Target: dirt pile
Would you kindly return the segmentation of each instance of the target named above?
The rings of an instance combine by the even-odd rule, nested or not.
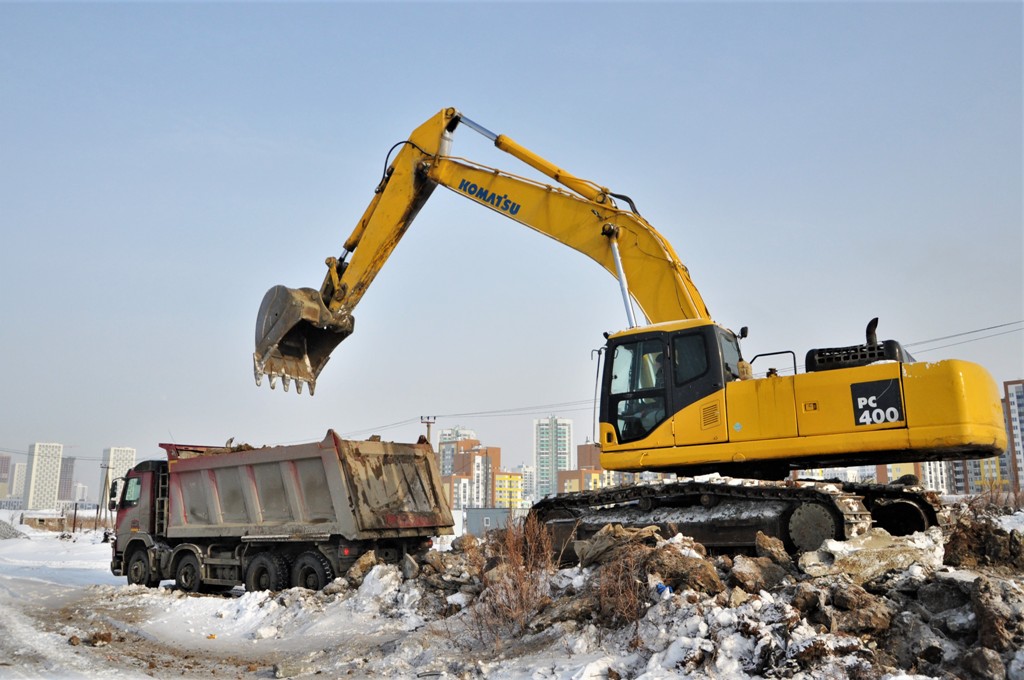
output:
[[[992,567],[997,569],[1019,574],[1024,572],[1024,534],[1019,531],[1008,531],[1000,526],[996,517],[990,514],[972,512],[968,509],[963,509],[951,526],[946,547],[946,563],[952,566],[964,568]]]
[[[571,635],[606,647],[618,641],[624,653],[606,664],[608,677],[638,677],[653,668],[667,667],[696,676],[826,677],[868,679],[894,674],[917,674],[941,678],[1024,679],[1024,581],[1021,557],[1022,533],[1005,531],[992,521],[960,519],[948,539],[938,529],[897,539],[878,529],[852,542],[830,542],[794,563],[779,541],[760,535],[756,555],[710,556],[701,545],[682,536],[664,537],[653,527],[638,531],[609,525],[592,539],[575,545],[581,563],[573,569],[556,570],[553,565],[510,568],[499,547],[466,537],[445,553],[430,552],[413,569],[402,569],[424,587],[418,610],[428,619],[440,617],[480,631],[480,611],[485,611],[489,623],[478,637],[482,650],[489,634],[508,642]],[[529,581],[529,603],[513,603],[515,589],[501,588],[511,580],[522,590]],[[505,607],[493,605],[500,596]]]

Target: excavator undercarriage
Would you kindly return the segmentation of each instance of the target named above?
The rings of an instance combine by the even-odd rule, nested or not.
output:
[[[535,504],[530,512],[550,528],[556,553],[568,562],[574,560],[573,541],[588,539],[609,523],[630,527],[658,526],[666,536],[684,533],[715,552],[745,552],[753,549],[758,531],[781,539],[790,553],[818,549],[826,539],[848,540],[864,533],[873,526],[880,526],[894,535],[907,535],[946,521],[936,494],[918,486],[846,483],[835,481],[764,481],[711,475],[704,478],[682,478],[670,483],[619,487],[551,496]]]

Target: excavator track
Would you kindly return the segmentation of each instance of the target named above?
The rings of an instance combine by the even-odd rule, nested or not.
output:
[[[842,483],[842,491],[861,497],[865,505],[871,513],[875,525],[897,536],[908,535],[918,531],[923,531],[932,526],[945,526],[949,520],[949,511],[943,506],[937,493],[915,484],[901,484],[897,482],[892,484],[862,483]]]
[[[800,480],[766,481],[712,476],[708,478],[684,478],[663,484],[618,487],[550,496],[534,505],[531,512],[547,525],[564,560],[573,560],[572,541],[587,539],[608,523],[632,527],[659,526],[667,536],[682,532],[716,552],[753,550],[758,531],[781,539],[792,554],[816,549],[827,539],[847,540],[862,534],[877,523],[895,534],[911,533],[941,522],[941,507],[935,494],[916,487]]]

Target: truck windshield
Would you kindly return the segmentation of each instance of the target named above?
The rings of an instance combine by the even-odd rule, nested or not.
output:
[[[126,480],[126,484],[124,494],[122,505],[125,507],[132,507],[138,504],[141,493],[141,483],[139,477],[131,477]]]

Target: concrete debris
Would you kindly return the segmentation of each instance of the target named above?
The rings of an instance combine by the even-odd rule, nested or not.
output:
[[[781,584],[787,573],[785,569],[768,557],[749,557],[742,555],[736,555],[730,575],[730,583],[741,588],[748,593],[755,594],[763,590],[769,591]]]
[[[378,562],[376,552],[371,550],[361,555],[347,571],[345,577],[351,584],[357,587],[361,584],[365,576]]]
[[[560,636],[569,630],[595,629],[597,638],[618,633],[634,636],[638,646],[631,664],[608,665],[606,677],[637,677],[648,668],[673,667],[695,677],[726,677],[738,673],[768,677],[828,677],[867,679],[918,674],[938,678],[1024,680],[1024,624],[1024,593],[1017,564],[1022,537],[1019,531],[1007,532],[994,523],[973,523],[967,532],[960,521],[950,540],[981,547],[980,560],[1004,566],[1012,575],[982,574],[942,564],[945,556],[962,565],[966,554],[955,549],[948,553],[941,528],[897,538],[878,528],[848,542],[826,541],[820,550],[805,554],[795,563],[779,540],[760,534],[754,555],[710,556],[704,547],[683,536],[663,537],[655,526],[635,530],[609,524],[591,538],[574,544],[579,563],[575,568],[546,571],[544,593],[521,630],[525,636]],[[421,598],[422,615],[435,605],[444,617],[461,611],[470,617],[476,603],[493,603],[492,586],[509,581],[509,569],[485,542],[464,537],[447,553],[430,552],[420,558],[415,569],[401,564],[403,576],[442,593],[442,599]],[[741,666],[729,666],[720,652],[722,648],[747,649]],[[472,557],[484,553],[492,556],[486,563]]]
[[[882,528],[874,528],[862,535],[848,541],[826,540],[820,550],[804,553],[799,560],[799,568],[808,575],[818,577],[833,574],[847,574],[857,583],[864,583],[891,571],[904,570],[915,564],[932,571],[943,565],[944,548],[942,530],[933,526],[927,532],[914,534],[907,537],[893,537]]]

